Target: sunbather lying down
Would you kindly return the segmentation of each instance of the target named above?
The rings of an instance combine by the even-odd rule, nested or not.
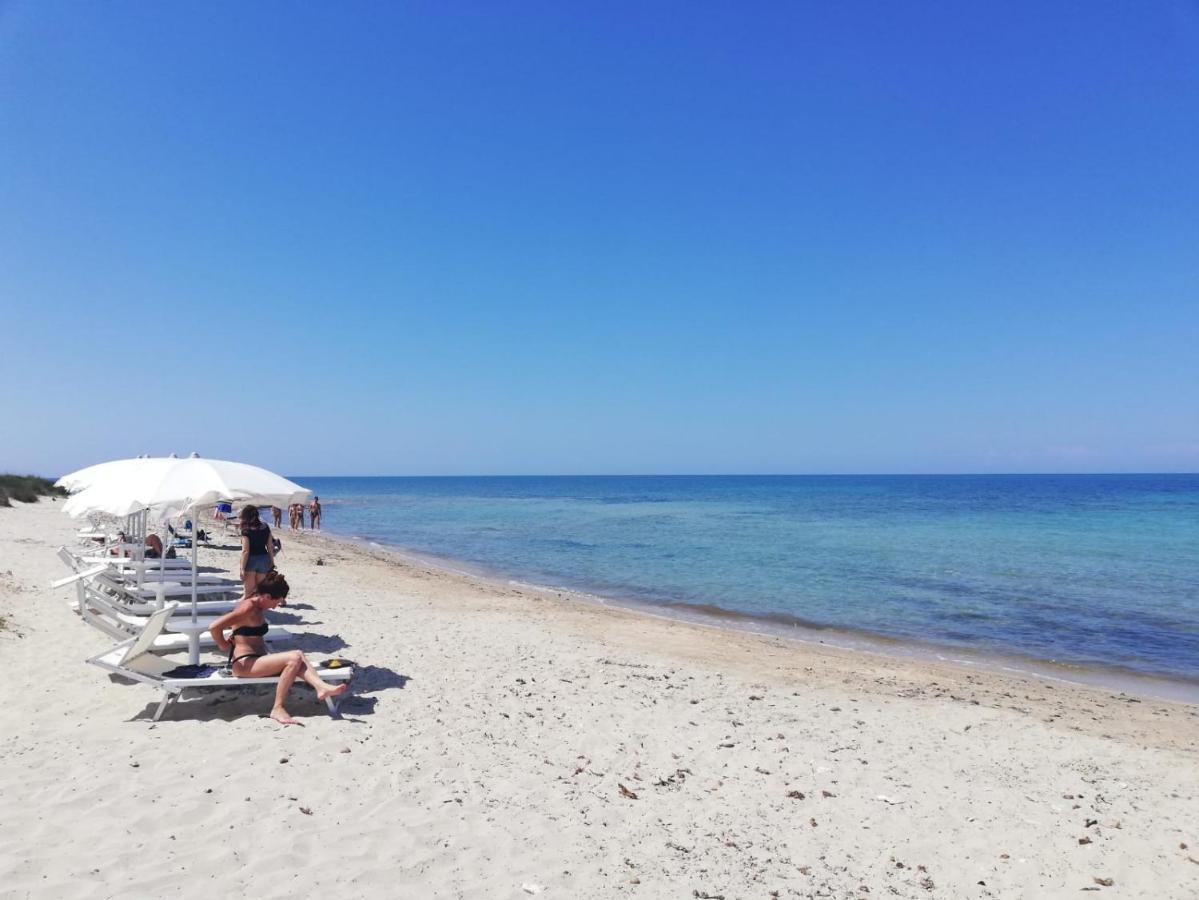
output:
[[[270,717],[284,725],[298,724],[286,710],[284,702],[297,676],[314,688],[320,701],[345,693],[350,686],[345,683],[334,686],[324,682],[302,652],[297,650],[267,654],[264,636],[268,629],[264,614],[265,610],[276,608],[288,595],[289,587],[282,575],[272,569],[257,586],[253,594],[243,599],[233,611],[217,619],[209,630],[218,647],[229,654],[230,665],[234,675],[242,678],[280,676]],[[233,629],[229,640],[225,636],[226,629]]]

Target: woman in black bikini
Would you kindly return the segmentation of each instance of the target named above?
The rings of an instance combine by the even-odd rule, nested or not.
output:
[[[284,725],[298,724],[285,709],[284,702],[297,676],[312,686],[321,700],[344,693],[348,688],[347,684],[332,686],[323,681],[301,651],[297,650],[267,654],[264,637],[268,629],[264,614],[265,610],[277,607],[286,599],[290,589],[282,575],[273,570],[266,575],[253,594],[244,598],[235,609],[213,623],[209,631],[218,647],[229,654],[229,663],[234,675],[242,678],[280,676],[270,717]],[[226,629],[233,629],[229,640],[225,636]]]

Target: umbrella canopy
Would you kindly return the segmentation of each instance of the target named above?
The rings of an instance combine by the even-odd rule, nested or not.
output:
[[[63,488],[70,492],[75,493],[96,485],[118,485],[127,483],[129,479],[151,477],[156,473],[161,474],[175,460],[168,458],[137,457],[112,461],[93,465],[63,476],[55,482],[55,486]]]
[[[128,516],[147,510],[147,505],[140,497],[140,493],[130,488],[128,479],[122,478],[107,482],[96,483],[74,494],[66,500],[61,509],[73,518],[78,518],[97,513],[120,517]]]
[[[120,516],[142,509],[149,509],[153,517],[160,521],[226,500],[259,505],[287,506],[293,503],[305,503],[312,498],[312,492],[289,480],[259,467],[237,462],[190,457],[185,459],[161,458],[125,460],[93,466],[61,479],[76,484],[89,484],[64,503],[64,511],[74,518],[97,512]]]
[[[148,505],[159,517],[168,517],[213,505],[222,500],[238,501],[247,504],[285,507],[293,503],[306,503],[314,496],[311,491],[281,476],[256,466],[234,462],[193,457],[175,461],[148,498]]]

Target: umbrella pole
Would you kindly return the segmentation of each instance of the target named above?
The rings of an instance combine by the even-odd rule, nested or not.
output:
[[[192,564],[191,568],[192,576],[192,590],[191,594],[192,602],[192,622],[195,623],[197,618],[197,591],[198,569],[198,526],[197,528],[198,516],[194,509],[192,512]]]
[[[139,588],[143,585],[145,570],[145,541],[148,534],[148,510],[144,510],[138,514],[139,528],[139,534],[136,541],[137,547],[135,554],[135,559],[139,564],[137,567],[137,585]]]

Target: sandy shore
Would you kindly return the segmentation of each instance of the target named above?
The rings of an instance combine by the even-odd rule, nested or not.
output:
[[[49,582],[66,571],[53,554],[75,526],[49,502],[0,510],[0,653],[8,683],[0,718],[0,897],[307,896],[319,890],[369,897],[862,897],[1031,898],[1079,896],[1190,898],[1199,897],[1199,707],[706,628],[490,584],[311,535],[284,535],[280,566],[293,585],[292,606],[276,616],[314,657],[348,655],[363,667],[342,721],[331,720],[308,691],[296,690],[291,708],[305,727],[284,729],[265,719],[270,693],[241,692],[183,701],[155,726],[148,721],[157,696],[147,687],[117,683],[83,661],[109,643],[78,620]],[[202,551],[201,564],[234,568],[235,554]]]

